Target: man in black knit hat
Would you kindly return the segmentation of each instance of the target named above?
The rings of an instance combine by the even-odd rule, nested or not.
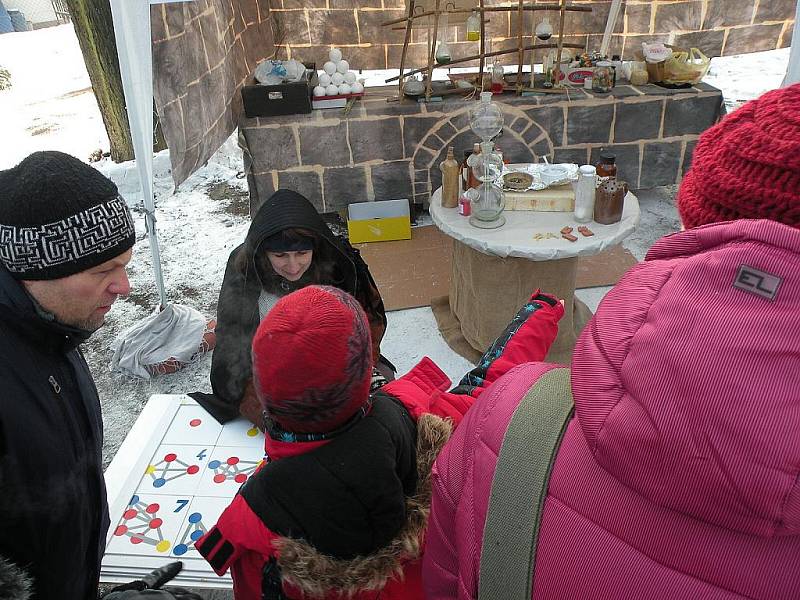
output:
[[[10,573],[19,573],[18,588],[0,586],[14,598],[81,600],[96,598],[100,564],[109,522],[101,459],[103,432],[99,399],[87,365],[78,347],[101,325],[115,300],[131,291],[126,272],[136,235],[130,213],[115,185],[95,169],[68,155],[57,152],[36,152],[11,169],[0,172],[0,580],[10,585]]]

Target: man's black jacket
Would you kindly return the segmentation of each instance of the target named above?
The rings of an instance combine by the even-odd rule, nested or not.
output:
[[[84,600],[96,598],[100,562],[109,522],[102,468],[102,422],[98,395],[87,365],[77,346],[89,336],[84,332],[58,324],[37,308],[20,283],[14,280],[5,268],[0,267],[0,555],[25,570],[33,578],[35,599]]]

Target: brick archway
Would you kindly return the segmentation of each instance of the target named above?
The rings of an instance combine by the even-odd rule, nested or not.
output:
[[[438,166],[445,157],[448,147],[454,147],[459,162],[462,158],[461,151],[471,149],[473,143],[478,140],[469,127],[469,108],[464,108],[441,119],[417,144],[411,162],[414,173],[414,202],[426,204],[431,193],[441,185],[441,175]],[[510,162],[538,162],[543,155],[553,156],[554,145],[547,131],[523,111],[512,106],[499,104],[505,121],[502,133],[497,140],[497,144],[502,150]]]

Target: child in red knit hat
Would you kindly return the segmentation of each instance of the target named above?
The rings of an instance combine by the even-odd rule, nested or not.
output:
[[[786,88],[769,91],[757,99],[747,103],[702,134],[693,154],[691,167],[684,178],[676,198],[683,225],[688,229],[703,224],[740,219],[769,219],[800,228],[800,83]]]
[[[535,293],[480,363],[451,394],[449,378],[427,357],[409,373],[370,395],[371,351],[369,323],[362,308],[352,296],[334,287],[308,286],[281,299],[262,321],[253,339],[252,352],[256,391],[264,409],[267,428],[266,449],[270,461],[247,481],[216,524],[195,546],[220,576],[231,569],[236,600],[327,598],[422,600],[421,547],[430,505],[430,466],[452,430],[480,392],[510,368],[528,360],[542,360],[555,336],[563,308],[554,298]]]

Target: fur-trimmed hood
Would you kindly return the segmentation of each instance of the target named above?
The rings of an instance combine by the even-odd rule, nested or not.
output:
[[[15,564],[0,556],[0,600],[28,600],[31,596],[33,583],[26,572]]]
[[[425,414],[420,417],[417,423],[416,451],[418,478],[416,493],[406,500],[406,523],[390,543],[372,554],[345,560],[339,559],[323,554],[302,540],[284,537],[277,538],[274,542],[283,579],[285,583],[299,590],[308,598],[323,598],[328,592],[335,591],[349,598],[362,591],[382,589],[391,577],[402,577],[404,564],[419,558],[422,552],[422,544],[430,510],[431,491],[430,476],[433,463],[452,432],[452,422],[431,414]]]

